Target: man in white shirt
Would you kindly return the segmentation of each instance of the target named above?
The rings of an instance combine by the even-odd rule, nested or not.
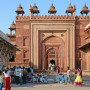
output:
[[[20,85],[22,85],[22,83],[23,71],[20,65],[19,69],[20,69],[19,73]]]
[[[19,84],[19,75],[20,71],[19,66],[16,66],[15,73],[15,77],[16,81],[15,79],[16,84]]]
[[[71,69],[70,71],[69,67],[67,67],[67,76],[66,83],[72,83],[71,80]]]

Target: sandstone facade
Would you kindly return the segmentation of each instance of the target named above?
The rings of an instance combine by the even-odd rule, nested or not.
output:
[[[23,16],[24,11],[23,12],[23,7],[22,9],[20,5],[18,10],[18,7],[17,9],[16,24],[17,25],[13,24],[9,28],[12,33],[13,29],[15,31],[15,35],[9,34],[11,35],[8,35],[10,39],[12,44],[16,45],[16,46],[21,50],[16,52],[15,62],[10,63],[11,67],[18,64],[19,65],[27,67],[30,65],[31,67],[32,65],[34,69],[43,70],[48,70],[49,64],[52,60],[54,61],[56,66],[59,66],[62,70],[66,70],[68,66],[73,70],[74,69],[80,67],[84,70],[90,70],[90,65],[88,64],[89,65],[85,64],[90,63],[88,57],[84,57],[84,55],[80,48],[83,44],[82,45],[84,37],[85,39],[85,34],[84,32],[85,28],[88,24],[90,20],[89,19],[88,12],[87,8],[82,9],[82,16],[75,16],[75,11],[76,9],[74,4],[74,8],[69,5],[69,6],[66,12],[67,14],[68,15],[62,16],[64,15],[59,16],[61,15],[55,16],[57,15],[51,15],[51,13],[55,14],[56,12],[55,7],[50,7],[49,14],[50,14],[49,16],[45,15],[38,15],[40,16],[36,15],[35,17],[34,13],[38,14],[39,12],[38,8],[34,5],[33,8],[30,6],[30,16]],[[90,56],[90,49],[89,52],[87,56]],[[84,68],[82,67],[85,65],[88,67]],[[69,16],[68,13],[71,13],[71,16]],[[86,16],[83,16],[84,13],[86,13]],[[22,16],[19,16],[20,13]],[[83,62],[84,60],[86,63]],[[85,9],[86,11],[86,12],[84,11]]]

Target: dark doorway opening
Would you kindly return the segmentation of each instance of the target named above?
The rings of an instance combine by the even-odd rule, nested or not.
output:
[[[55,65],[55,60],[50,60],[50,63]]]

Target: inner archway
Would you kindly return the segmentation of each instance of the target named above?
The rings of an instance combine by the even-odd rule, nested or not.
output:
[[[52,48],[51,48],[47,51],[47,55],[46,62],[47,60],[46,65],[46,69],[49,69],[49,65],[50,63],[56,65],[55,60],[56,62],[57,56],[56,49]]]
[[[50,36],[46,38],[42,41],[42,43],[40,47],[41,55],[40,53],[41,59],[41,64],[42,62],[41,67],[41,68],[47,70],[49,69],[49,66],[50,62],[54,64],[56,66],[60,66],[58,67],[62,66],[63,69],[63,66],[64,58],[63,58],[65,54],[64,51],[65,48],[64,45],[65,47],[63,39],[57,36],[51,35],[53,36]],[[53,60],[55,61],[50,61]]]

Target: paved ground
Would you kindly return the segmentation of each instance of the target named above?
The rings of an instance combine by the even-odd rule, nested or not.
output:
[[[81,86],[83,87],[71,85],[69,84],[70,85],[58,84],[32,84],[28,83],[23,85],[22,86],[13,84],[11,84],[12,88],[11,90],[90,90],[90,86],[86,85]],[[4,90],[4,89],[3,88],[3,90]]]
[[[54,84],[34,84],[30,83],[24,84],[22,86],[14,84],[11,84],[11,88],[13,88],[10,90],[90,90],[90,76],[83,76],[83,83],[82,87],[78,86],[74,86],[74,84],[72,85],[73,84],[69,84],[67,85],[58,83]],[[55,79],[55,75],[48,75],[48,78],[52,78]],[[4,90],[4,88],[2,89]]]

